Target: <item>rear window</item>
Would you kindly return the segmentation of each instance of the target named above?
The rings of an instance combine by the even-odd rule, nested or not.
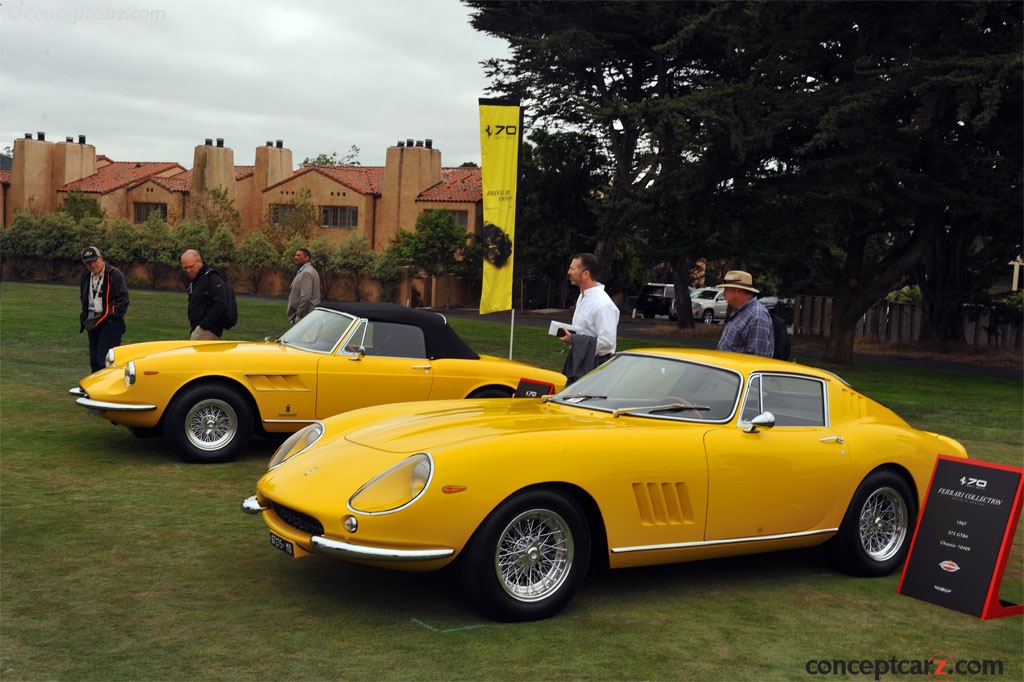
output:
[[[647,284],[642,288],[641,296],[670,297],[674,297],[674,285],[658,284]]]

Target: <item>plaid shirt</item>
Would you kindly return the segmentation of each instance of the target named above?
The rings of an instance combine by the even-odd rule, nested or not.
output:
[[[773,326],[770,315],[765,307],[756,299],[752,299],[734,311],[724,324],[722,334],[717,346],[718,350],[730,351],[772,358],[774,350],[774,337]]]

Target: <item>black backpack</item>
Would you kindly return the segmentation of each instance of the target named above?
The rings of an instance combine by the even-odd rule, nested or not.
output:
[[[215,273],[223,279],[226,291],[227,305],[223,326],[225,330],[233,328],[237,324],[238,318],[238,313],[235,293],[227,278],[221,273],[211,268],[210,273]]]
[[[773,358],[785,360],[789,360],[791,355],[791,348],[787,325],[784,319],[771,311],[770,316],[773,324],[774,346]]]

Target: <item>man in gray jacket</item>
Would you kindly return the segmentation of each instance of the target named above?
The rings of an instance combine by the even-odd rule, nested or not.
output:
[[[290,287],[288,302],[287,316],[291,324],[296,323],[311,312],[321,301],[321,291],[320,276],[310,261],[311,255],[309,249],[301,248],[295,252],[294,261],[298,269]]]

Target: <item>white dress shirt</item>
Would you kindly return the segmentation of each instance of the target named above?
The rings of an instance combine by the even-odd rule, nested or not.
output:
[[[596,357],[616,352],[617,328],[620,312],[618,308],[606,292],[603,284],[597,284],[585,290],[582,290],[578,298],[573,316],[572,325],[581,333],[596,337]]]

